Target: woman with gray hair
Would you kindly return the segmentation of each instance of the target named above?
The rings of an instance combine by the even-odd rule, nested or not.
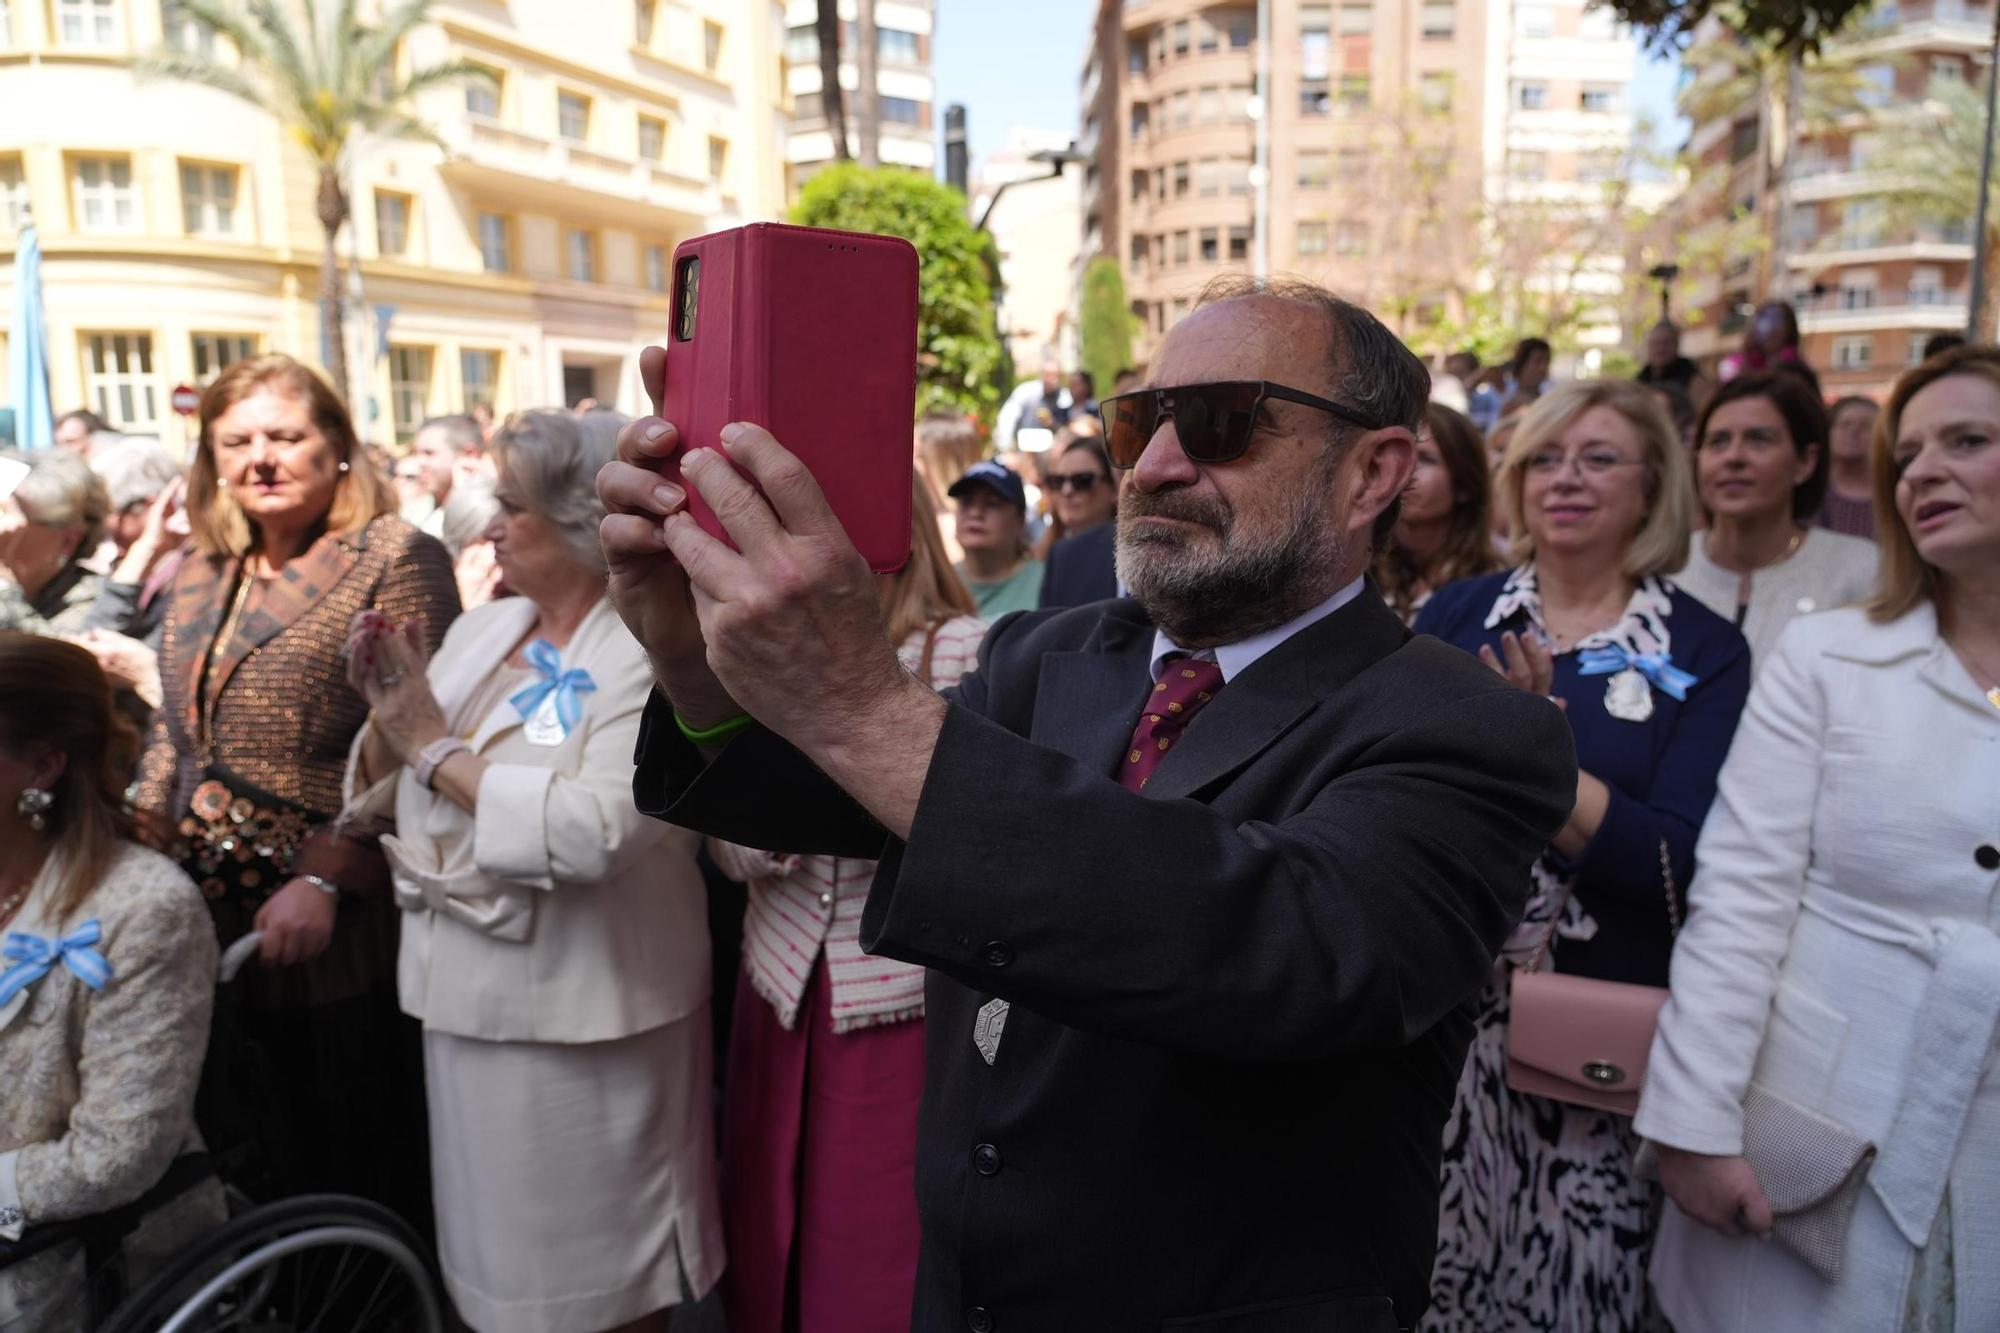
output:
[[[712,1147],[709,947],[696,835],[637,815],[631,796],[631,759],[652,677],[644,654],[608,603],[594,478],[614,447],[560,411],[515,415],[494,438],[499,512],[486,530],[511,596],[464,613],[427,663],[420,629],[360,616],[349,644],[349,675],[374,710],[353,747],[343,820],[382,828],[403,918],[399,975],[403,1008],[423,1021],[439,1258],[464,1322],[484,1333],[549,1329],[665,1329],[669,1308],[707,1292],[723,1264]]]
[[[102,586],[103,576],[86,567],[105,531],[109,505],[103,484],[78,454],[61,450],[45,450],[17,459],[28,467],[9,496],[0,496],[0,628],[59,634],[79,633]]]
[[[85,620],[84,628],[108,631],[141,641],[158,651],[168,598],[164,596],[185,552],[186,522],[179,509],[184,495],[184,467],[174,453],[155,440],[129,437],[108,451],[93,453],[89,464],[105,485],[109,505],[108,536],[119,557]]]

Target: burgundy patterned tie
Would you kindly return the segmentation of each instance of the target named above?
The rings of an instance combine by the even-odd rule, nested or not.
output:
[[[1121,785],[1132,791],[1142,790],[1168,750],[1177,742],[1196,713],[1216,696],[1223,684],[1222,672],[1218,664],[1185,656],[1170,659],[1164,664],[1160,680],[1153,687],[1118,775]]]

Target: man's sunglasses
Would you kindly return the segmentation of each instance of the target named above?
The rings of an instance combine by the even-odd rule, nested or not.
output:
[[[1273,399],[1296,403],[1322,411],[1363,430],[1380,428],[1348,407],[1302,391],[1268,381],[1230,381],[1140,390],[1103,399],[1099,406],[1106,448],[1114,467],[1123,470],[1134,468],[1164,419],[1171,417],[1182,452],[1192,461],[1201,464],[1225,463],[1241,458],[1250,445],[1266,400]]]

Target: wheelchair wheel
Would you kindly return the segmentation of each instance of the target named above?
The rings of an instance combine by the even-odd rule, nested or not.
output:
[[[257,1208],[235,1219],[160,1271],[101,1327],[99,1333],[405,1333],[442,1333],[445,1326],[441,1293],[422,1242],[398,1216],[366,1200],[336,1195],[313,1195],[284,1200]]]

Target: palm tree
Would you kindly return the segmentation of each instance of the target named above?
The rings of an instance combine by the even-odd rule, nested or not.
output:
[[[838,12],[838,0],[817,0],[816,25],[821,83],[822,110],[830,132],[835,160],[844,161],[851,157],[846,134],[845,100],[839,79],[841,23]]]
[[[1975,82],[1950,78],[1932,80],[1923,103],[1882,127],[1878,149],[1870,163],[1890,179],[1883,193],[1894,225],[1924,224],[1945,228],[1964,228],[1969,234],[1977,214],[1983,141],[1987,128],[1983,89]],[[1972,312],[1975,328],[1989,332],[1995,323],[1996,280],[2000,280],[2000,213],[1989,207],[1982,309]]]
[[[412,110],[416,96],[437,87],[491,79],[491,73],[470,62],[457,61],[398,74],[395,67],[398,45],[426,19],[430,0],[407,0],[386,10],[378,27],[359,22],[356,0],[178,0],[178,12],[214,30],[234,47],[239,58],[230,63],[214,55],[165,47],[135,63],[141,78],[175,79],[216,89],[271,113],[285,134],[309,155],[318,171],[317,214],[325,235],[321,271],[321,325],[331,381],[344,398],[350,390],[344,332],[345,299],[336,240],[352,209],[344,177],[353,144],[364,135],[421,139],[444,146]]]

